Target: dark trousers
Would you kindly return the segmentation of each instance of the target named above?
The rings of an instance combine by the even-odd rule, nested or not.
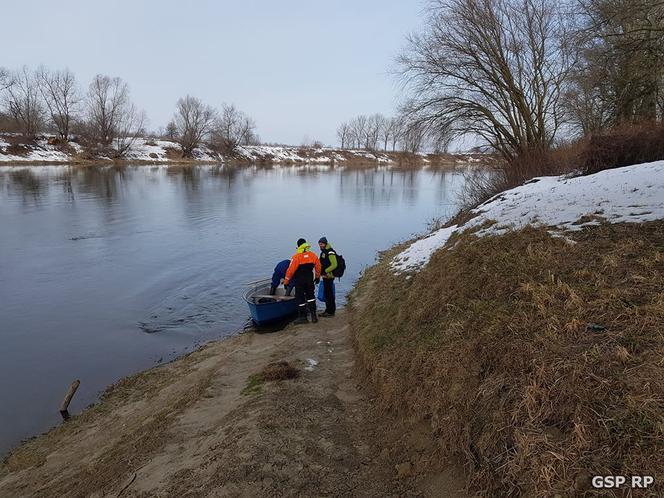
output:
[[[314,283],[313,276],[300,276],[296,279],[295,286],[295,298],[298,305],[298,311],[301,316],[306,316],[307,308],[308,306],[312,313],[315,311],[315,306]]]
[[[334,279],[323,278],[322,280],[324,287],[325,304],[326,308],[325,311],[329,314],[334,314],[336,310],[335,296],[333,291],[333,287]]]

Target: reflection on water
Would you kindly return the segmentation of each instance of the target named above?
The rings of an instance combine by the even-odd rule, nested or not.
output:
[[[58,421],[57,405],[69,383],[76,377],[82,382],[71,408],[75,412],[95,400],[100,390],[120,377],[181,354],[204,341],[233,333],[245,323],[249,313],[240,297],[244,283],[270,275],[275,263],[293,253],[296,240],[303,235],[313,244],[325,234],[348,262],[347,274],[338,286],[341,301],[362,269],[373,261],[377,251],[424,229],[432,218],[453,215],[461,176],[459,172],[376,169],[334,169],[321,167],[237,168],[217,166],[171,168],[142,166],[138,167],[70,168],[66,167],[0,168],[0,392],[0,396],[13,402],[0,404],[0,451]]]
[[[143,170],[155,175],[151,178],[141,178],[147,184],[160,184],[165,176],[187,199],[196,200],[211,190],[220,192],[241,189],[250,189],[252,183],[268,176],[276,180],[285,176],[296,176],[303,186],[316,185],[322,177],[334,177],[333,187],[340,199],[362,205],[375,206],[395,201],[415,206],[424,181],[428,189],[435,188],[435,197],[444,204],[450,203],[450,185],[457,184],[449,178],[459,178],[459,171],[435,170],[428,172],[409,170],[403,171],[385,168],[379,169],[336,169],[292,167],[283,168],[195,167],[155,167],[143,166]],[[55,195],[54,189],[61,190],[62,201],[73,202],[80,197],[93,197],[100,203],[110,204],[126,196],[127,182],[136,179],[137,172],[127,167],[85,168],[54,167],[38,168],[0,168],[0,185],[6,196],[20,197],[25,208],[40,208],[43,196]],[[205,189],[200,185],[206,181]]]

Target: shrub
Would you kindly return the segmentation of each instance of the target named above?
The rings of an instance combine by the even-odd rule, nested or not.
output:
[[[660,160],[664,160],[664,124],[650,123],[621,126],[574,141],[562,143],[549,150],[529,150],[509,161],[504,161],[492,170],[472,171],[466,175],[464,186],[461,193],[462,206],[467,210],[474,207],[503,191],[517,186],[537,176],[557,175],[574,172],[587,175],[610,169]]]
[[[591,136],[587,141],[582,161],[581,169],[584,174],[590,174],[609,169],[664,159],[664,125],[655,123],[640,123],[642,124],[619,127]]]
[[[531,149],[508,161],[504,160],[491,169],[472,170],[466,174],[460,197],[463,208],[470,209],[475,207],[499,193],[522,184],[535,177],[542,176],[558,175],[570,172],[578,168],[578,157],[580,153],[578,143],[563,144],[552,150]]]

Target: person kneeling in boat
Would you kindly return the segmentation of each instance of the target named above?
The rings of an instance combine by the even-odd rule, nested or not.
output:
[[[311,246],[307,243],[305,239],[301,238],[297,242],[297,252],[293,255],[284,280],[284,285],[289,285],[291,281],[295,284],[295,295],[298,306],[298,318],[294,323],[307,323],[307,308],[311,315],[311,321],[315,324],[318,320],[316,310],[316,305],[314,289],[314,283],[320,283],[321,264],[315,253],[311,252]]]
[[[272,277],[270,291],[269,295],[275,295],[277,289],[286,276],[286,273],[291,261],[289,259],[285,259],[277,264],[274,269]],[[286,296],[290,296],[293,288],[293,284],[284,285]]]

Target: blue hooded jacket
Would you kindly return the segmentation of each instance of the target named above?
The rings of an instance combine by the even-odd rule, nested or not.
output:
[[[286,259],[278,263],[274,269],[273,275],[271,284],[276,287],[280,286],[280,281],[285,278],[287,270],[290,264],[290,260]]]

